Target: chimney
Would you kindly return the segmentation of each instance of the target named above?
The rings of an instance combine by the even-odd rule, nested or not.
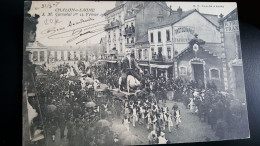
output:
[[[177,10],[179,18],[181,17],[182,13],[182,7],[181,9],[179,5],[179,8]]]

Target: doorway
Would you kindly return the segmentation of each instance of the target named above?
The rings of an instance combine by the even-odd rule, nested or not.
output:
[[[198,82],[202,82],[204,85],[204,73],[203,64],[192,64],[193,70],[193,74],[194,80]]]

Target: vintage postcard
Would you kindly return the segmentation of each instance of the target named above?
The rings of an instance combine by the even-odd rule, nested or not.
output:
[[[153,1],[149,2],[137,1],[104,2],[100,1],[34,1],[24,2],[23,91],[23,146],[101,146],[124,145],[143,145],[201,142],[250,138],[242,59],[237,4],[229,2],[171,2]]]

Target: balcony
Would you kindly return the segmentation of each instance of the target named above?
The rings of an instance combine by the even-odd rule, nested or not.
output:
[[[113,28],[118,27],[121,25],[121,21],[117,20],[113,22],[112,22],[109,24],[105,25],[104,30],[105,28],[105,32],[106,31]]]
[[[174,62],[174,59],[168,59],[167,56],[161,56],[161,57],[157,55],[153,55],[151,59],[150,58],[150,63],[161,64],[170,64]],[[148,61],[144,60],[142,61],[146,61],[146,62]]]
[[[135,46],[135,43],[129,43],[125,44],[126,47],[131,48]]]
[[[135,27],[133,26],[129,27],[130,28],[126,27],[124,32],[123,33],[124,36],[128,36],[135,35]]]

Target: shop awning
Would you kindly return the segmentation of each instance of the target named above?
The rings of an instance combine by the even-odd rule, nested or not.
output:
[[[151,67],[154,68],[167,69],[170,67],[174,66],[172,65],[161,65],[155,64],[151,64]]]
[[[154,64],[150,64],[151,67],[154,68],[167,69],[173,66],[174,65],[162,65]],[[141,66],[150,66],[147,64],[138,64]]]

